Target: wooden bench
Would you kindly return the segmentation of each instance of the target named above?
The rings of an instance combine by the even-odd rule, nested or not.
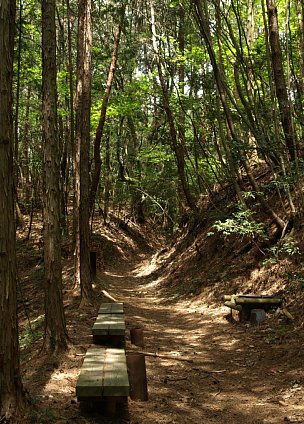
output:
[[[123,313],[99,313],[92,329],[93,341],[97,344],[104,344],[114,346],[116,347],[125,345],[125,328],[126,330],[124,315]]]
[[[262,295],[258,296],[254,295],[223,295],[224,305],[230,308],[239,312],[240,321],[242,322],[250,320],[251,311],[254,309],[263,309],[266,311],[281,306],[283,300],[277,297]]]
[[[98,314],[113,314],[111,313],[117,314],[117,313],[121,314],[124,312],[123,307],[123,303],[102,303],[99,309]]]
[[[88,349],[78,379],[76,387],[76,394],[78,401],[95,403],[101,401],[104,405],[107,411],[115,412],[117,403],[126,402],[129,395],[129,383],[126,362],[125,349],[105,348],[98,346],[93,346]]]

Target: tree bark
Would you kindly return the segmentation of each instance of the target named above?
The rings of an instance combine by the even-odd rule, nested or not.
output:
[[[0,338],[0,422],[16,422],[15,418],[23,411],[26,405],[20,374],[18,336],[17,313],[16,278],[15,220],[14,215],[14,187],[13,153],[12,88],[14,36],[16,6],[13,0],[1,0],[0,5],[0,55],[1,59],[0,74],[0,212],[0,321],[1,325]]]
[[[55,14],[55,0],[42,0],[42,92],[43,100],[42,104],[43,120],[44,166],[44,207],[43,211],[44,225],[44,255],[45,277],[45,342],[48,349],[54,354],[67,349],[67,336],[63,306],[62,289],[61,241],[60,214],[60,163],[59,144],[57,134],[57,110],[56,65],[56,37]]]
[[[75,184],[76,206],[76,242],[75,251],[76,259],[75,282],[81,289],[81,298],[82,304],[91,303],[93,299],[93,292],[90,271],[90,250],[89,203],[89,156],[90,134],[90,117],[91,95],[91,56],[92,40],[91,17],[91,0],[79,0],[78,7],[78,46],[76,94],[76,116],[75,153],[76,157],[75,164]]]
[[[272,61],[272,66],[277,98],[279,106],[281,121],[285,138],[285,142],[291,162],[296,159],[296,150],[295,135],[293,129],[292,117],[285,80],[282,55],[279,34],[277,10],[275,3],[275,0],[266,0],[267,5],[269,28],[269,40],[271,49]]]

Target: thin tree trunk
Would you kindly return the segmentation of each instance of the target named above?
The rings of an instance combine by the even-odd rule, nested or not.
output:
[[[13,0],[1,0],[0,5],[0,55],[1,59],[0,74],[0,212],[0,321],[1,325],[0,336],[0,422],[16,422],[15,419],[26,406],[20,373],[17,315],[16,274],[15,222],[14,215],[14,190],[13,149],[12,90],[14,35],[16,6]]]
[[[117,26],[114,37],[114,42],[111,61],[106,84],[104,95],[101,108],[99,121],[98,126],[96,132],[94,143],[94,171],[92,176],[92,180],[90,189],[89,204],[90,211],[92,211],[96,196],[99,183],[102,162],[100,152],[100,146],[105,124],[106,118],[106,113],[116,69],[118,56],[118,52],[120,40],[121,32],[123,24],[125,12],[125,5],[123,5],[121,12],[121,19]]]
[[[14,183],[15,189],[15,193],[16,211],[15,209],[16,217],[16,221],[17,227],[24,228],[25,225],[22,214],[19,207],[18,202],[19,171],[18,168],[20,167],[19,160],[19,133],[18,129],[19,123],[20,94],[20,84],[21,62],[21,52],[22,30],[22,3],[20,0],[19,5],[19,28],[17,48],[17,67],[16,90],[15,106],[14,129],[15,147],[14,152],[15,170],[14,177],[15,181]]]
[[[137,156],[139,143],[137,134],[133,120],[131,116],[128,119],[128,125],[130,132],[132,140],[131,144],[129,144],[129,153],[128,157],[129,163],[129,168],[132,172],[131,176],[136,178],[140,185],[141,169],[141,163],[136,158]],[[146,220],[144,210],[144,198],[142,194],[134,184],[130,185],[131,195],[131,212],[136,222],[140,224],[144,224]]]
[[[31,182],[32,184],[30,173],[29,152],[30,130],[31,129],[29,116],[30,110],[30,104],[32,91],[30,83],[27,89],[26,101],[25,116],[25,122],[23,134],[23,151],[24,163],[22,164],[23,174],[23,182],[22,180],[23,187],[22,191],[26,202],[28,205],[31,199],[33,190],[33,185],[31,188]]]
[[[111,171],[111,157],[110,140],[110,136],[107,136],[105,142],[105,167],[104,186],[105,184],[104,191],[104,223],[106,224],[108,216],[110,204],[110,196],[112,184]]]
[[[301,94],[303,97],[304,89],[304,4],[303,0],[302,1],[297,0],[296,5],[298,17],[299,26],[299,30],[300,40],[299,47],[300,67],[300,88]]]
[[[60,163],[59,144],[57,134],[57,118],[56,67],[56,38],[55,15],[55,0],[42,0],[42,66],[43,126],[44,160],[44,245],[45,287],[45,341],[48,349],[55,354],[67,348],[67,336],[63,306],[62,289],[61,241],[60,216]]]
[[[178,173],[180,181],[182,194],[185,198],[187,206],[192,210],[196,210],[196,204],[190,191],[187,179],[185,167],[184,148],[184,140],[180,140],[175,126],[173,113],[170,106],[169,95],[166,81],[163,73],[160,56],[157,43],[157,39],[155,15],[154,4],[153,0],[150,0],[151,21],[152,33],[152,43],[158,71],[158,74],[162,91],[164,108],[168,121],[170,133],[170,137],[172,148],[174,152],[177,164]]]
[[[285,138],[285,142],[291,162],[296,159],[296,150],[295,135],[293,129],[292,117],[285,80],[283,62],[279,34],[277,10],[275,3],[275,0],[266,0],[267,6],[269,26],[269,39],[272,57],[272,66],[277,98],[279,106],[281,121]]]
[[[216,59],[211,39],[207,20],[202,8],[200,0],[192,0],[195,8],[195,16],[201,33],[206,43],[208,53],[212,65],[220,99],[222,104],[227,122],[228,129],[230,134],[228,135],[234,140],[238,140],[239,138],[234,126],[234,124],[229,106],[226,100],[226,90]],[[260,193],[260,189],[252,173],[248,161],[244,157],[241,161],[245,169],[251,184],[256,193],[258,199],[266,212],[275,222],[279,230],[283,231],[285,227],[285,223],[275,212]]]

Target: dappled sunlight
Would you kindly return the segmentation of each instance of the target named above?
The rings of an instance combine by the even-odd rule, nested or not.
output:
[[[111,277],[118,278],[126,278],[122,275],[120,275],[118,274],[113,272],[105,271],[104,274]]]
[[[145,354],[148,383],[149,402],[128,401],[128,412],[122,423],[139,424],[196,424],[200,423],[215,424],[230,422],[234,424],[277,424],[284,421],[285,416],[301,420],[304,416],[303,400],[304,396],[304,373],[301,366],[304,357],[301,351],[289,346],[288,341],[293,335],[287,322],[270,313],[266,322],[258,326],[239,323],[235,316],[231,317],[227,308],[221,304],[221,296],[224,290],[230,293],[236,292],[242,288],[227,280],[205,285],[197,295],[189,295],[191,286],[191,275],[185,274],[185,279],[173,277],[177,259],[170,264],[168,273],[161,272],[163,263],[173,253],[169,249],[148,259],[139,252],[133,257],[135,243],[131,243],[126,234],[120,240],[118,231],[104,237],[95,237],[94,246],[103,262],[98,264],[97,274],[98,278],[94,283],[94,291],[99,300],[95,305],[79,309],[80,299],[79,288],[73,289],[73,258],[64,261],[64,302],[70,339],[69,350],[56,360],[41,351],[42,336],[41,313],[36,313],[43,307],[43,283],[41,251],[33,250],[29,272],[22,279],[22,289],[26,294],[20,313],[22,343],[35,344],[31,357],[26,346],[22,349],[25,384],[44,407],[56,412],[54,422],[61,422],[94,423],[100,422],[101,415],[81,415],[75,394],[76,383],[88,348],[93,345],[92,331],[101,302],[120,302],[124,303],[126,346],[126,353],[141,352]],[[268,293],[278,288],[277,275],[261,274],[254,268],[245,277],[255,281],[256,286]],[[144,337],[144,347],[131,344],[130,330],[137,327],[142,328]],[[27,312],[33,325],[34,337],[29,334]],[[167,284],[169,275],[174,284],[172,290]],[[106,238],[106,251],[101,252]],[[178,258],[181,271],[183,258]],[[35,298],[35,305],[29,302]],[[125,251],[124,242],[129,250]],[[105,317],[105,324],[110,321]]]
[[[137,325],[144,329],[144,335],[146,358],[147,372],[149,380],[149,404],[145,406],[145,417],[142,422],[181,423],[199,423],[204,416],[204,423],[226,422],[228,415],[230,421],[252,423],[251,418],[258,417],[262,422],[267,416],[267,423],[278,423],[278,401],[273,402],[273,386],[285,377],[288,365],[283,362],[280,366],[283,372],[272,373],[263,363],[264,349],[268,349],[270,357],[274,346],[265,345],[267,332],[265,326],[260,328],[243,325],[236,326],[227,321],[225,317],[228,312],[227,308],[207,305],[200,298],[180,300],[173,297],[169,298],[166,294],[159,290],[161,277],[145,282],[141,279],[139,285],[137,280],[158,268],[153,263],[150,269],[146,262],[143,267],[139,267],[122,274],[124,278],[110,279],[109,284],[112,294],[125,304],[127,328]],[[136,403],[131,402],[131,415],[141,410]],[[134,351],[138,349],[127,341],[127,351]],[[269,419],[272,415],[277,418]]]

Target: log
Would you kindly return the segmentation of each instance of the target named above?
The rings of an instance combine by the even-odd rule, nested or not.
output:
[[[112,296],[105,290],[102,290],[103,295],[111,300],[115,302],[117,302],[119,301]]]
[[[268,297],[250,297],[237,296],[234,300],[237,305],[248,304],[262,304],[281,305],[282,303],[282,299],[278,298]]]
[[[236,310],[240,312],[242,311],[242,306],[240,305],[236,305],[234,302],[230,301],[226,301],[225,303],[224,301],[224,306],[226,306],[232,309]]]
[[[222,300],[226,301],[230,301],[232,296],[233,295],[224,295],[222,298]]]
[[[254,303],[258,304],[261,303],[276,304],[280,305],[282,303],[282,299],[276,297],[264,295],[238,295],[234,294],[232,295],[225,295],[221,298],[225,301],[229,301],[233,303],[239,304]]]
[[[151,357],[158,358],[166,360],[171,360],[182,361],[192,363],[196,362],[195,361],[195,360],[190,358],[178,357],[171,355],[165,354],[151,353],[153,352],[138,351],[137,353],[143,354],[143,355]]]

